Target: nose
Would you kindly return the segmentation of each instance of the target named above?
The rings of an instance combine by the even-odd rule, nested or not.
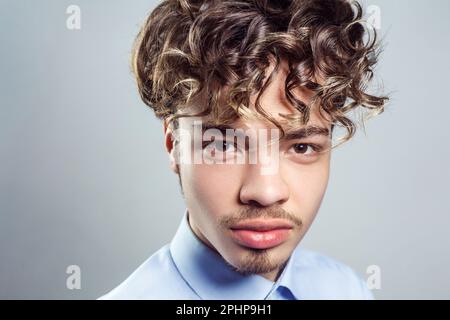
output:
[[[250,164],[247,168],[246,176],[241,187],[239,196],[241,203],[248,205],[269,206],[285,203],[289,198],[289,189],[282,177],[280,168],[271,174],[262,174],[261,166],[257,164]]]

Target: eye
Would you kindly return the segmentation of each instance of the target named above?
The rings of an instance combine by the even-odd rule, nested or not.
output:
[[[294,153],[303,155],[310,156],[320,151],[321,149],[321,147],[317,145],[313,144],[303,143],[295,143],[297,144],[293,144],[291,148],[292,148]]]
[[[218,147],[218,151],[227,152],[234,152],[235,150],[235,146],[233,142],[225,141],[219,141],[217,142],[219,149]]]
[[[234,152],[236,151],[236,147],[234,143],[229,141],[223,140],[215,140],[211,142],[206,142],[203,148],[208,150],[209,151],[220,152],[227,153]]]

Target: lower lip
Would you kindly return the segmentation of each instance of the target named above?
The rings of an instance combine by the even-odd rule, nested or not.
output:
[[[260,231],[245,229],[232,229],[232,234],[235,240],[240,244],[247,247],[255,249],[265,249],[272,248],[279,245],[287,240],[289,233],[289,229],[276,229],[264,231]]]

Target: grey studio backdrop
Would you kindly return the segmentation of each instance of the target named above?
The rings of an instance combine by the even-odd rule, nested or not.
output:
[[[0,298],[94,299],[116,286],[157,249],[171,240],[185,208],[176,177],[170,170],[163,145],[162,126],[139,98],[128,63],[132,41],[148,11],[156,5],[156,1],[57,0],[49,1],[0,0]],[[361,129],[353,140],[333,152],[329,186],[317,219],[303,241],[303,246],[331,256],[349,265],[366,279],[368,266],[379,266],[382,287],[372,292],[379,299],[450,298],[450,223],[449,186],[450,174],[448,80],[450,72],[449,18],[450,4],[447,0],[421,1],[390,1],[374,0],[363,4],[379,6],[385,50],[377,70],[384,89],[393,96],[385,112],[366,124],[366,136]],[[67,29],[67,7],[74,4],[81,8],[81,30]],[[77,265],[81,271],[80,288],[67,288],[67,267]]]

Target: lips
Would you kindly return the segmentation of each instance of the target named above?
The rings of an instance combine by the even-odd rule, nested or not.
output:
[[[287,240],[291,229],[293,228],[292,224],[285,220],[277,219],[260,219],[254,220],[244,221],[230,227],[233,239],[239,244],[246,247],[256,249],[267,249],[275,247],[281,244]]]

